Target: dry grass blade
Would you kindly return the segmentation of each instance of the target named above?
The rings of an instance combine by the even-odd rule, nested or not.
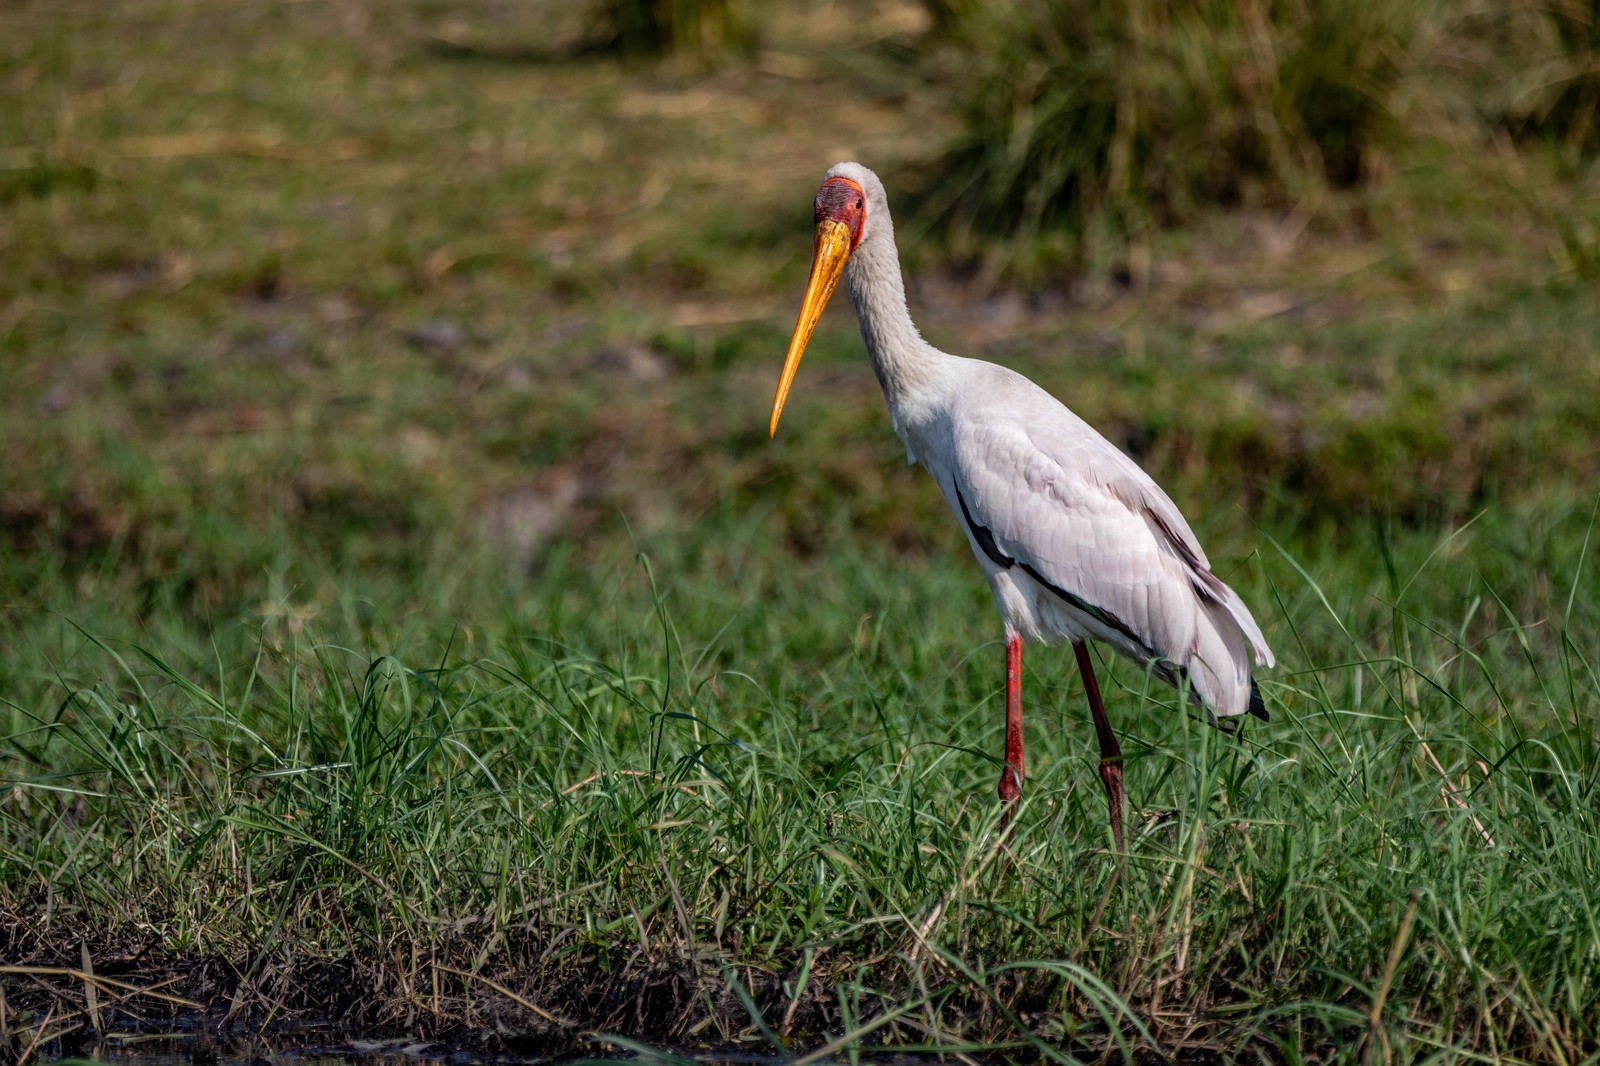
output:
[[[121,993],[121,998],[136,996],[156,999],[194,1010],[205,1010],[205,1005],[188,999],[155,991],[159,987],[171,983],[171,979],[149,986],[141,986],[94,974],[85,970],[72,968],[16,965],[0,965],[0,974],[9,974],[68,977],[98,987],[109,994]]]
[[[520,995],[507,988],[502,984],[482,975],[440,964],[435,964],[436,969],[478,981],[554,1025],[570,1030],[583,1030],[584,1027],[568,1019],[562,1018],[547,1011]]]
[[[99,993],[93,979],[94,973],[87,942],[80,942],[80,954],[83,972],[87,975],[83,983],[87,1012],[97,1036],[103,1036],[105,1029],[104,1023],[99,1004]]]
[[[1433,768],[1438,774],[1442,783],[1440,793],[1444,799],[1464,812],[1471,821],[1485,845],[1492,848],[1496,846],[1493,838],[1451,781],[1426,741],[1419,741],[1419,748]]]
[[[46,1044],[70,1033],[81,1027],[77,1025],[63,1025],[53,1031],[49,1030],[52,1022],[60,1023],[52,1008],[31,1032],[28,1043],[17,1052],[16,1063],[20,1066],[26,1063]]]
[[[1372,1040],[1375,1033],[1383,1046],[1383,1059],[1386,1064],[1391,1060],[1391,1051],[1382,1020],[1384,1007],[1393,985],[1393,980],[1401,958],[1409,942],[1410,934],[1420,897],[1420,892],[1413,890],[1395,938],[1387,958],[1383,975],[1369,1011],[1367,1030],[1358,1059],[1365,1060],[1372,1054],[1374,1047]]]

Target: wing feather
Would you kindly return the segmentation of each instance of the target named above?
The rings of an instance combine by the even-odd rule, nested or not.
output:
[[[1238,595],[1211,572],[1207,558],[1186,520],[1163,491],[1134,462],[1028,379],[1003,370],[1002,388],[974,389],[950,410],[949,473],[965,518],[986,531],[985,553],[1014,559],[1044,584],[1109,614],[1147,649],[1146,661],[1166,660],[1189,673],[1195,686],[1223,715],[1245,711],[1252,691],[1247,640],[1258,663],[1270,666],[1274,659],[1259,628]]]

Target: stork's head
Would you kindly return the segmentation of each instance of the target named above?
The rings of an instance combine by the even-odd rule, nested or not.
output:
[[[888,227],[886,196],[881,183],[874,173],[856,162],[843,162],[830,168],[814,199],[815,248],[806,292],[774,399],[768,431],[773,435],[806,345],[853,252],[874,234],[874,227]]]

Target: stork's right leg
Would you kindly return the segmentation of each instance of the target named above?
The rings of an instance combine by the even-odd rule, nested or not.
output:
[[[1082,675],[1101,752],[1100,775],[1107,791],[1110,810],[1110,819],[1117,851],[1124,852],[1123,831],[1123,814],[1125,803],[1122,769],[1122,754],[1106,713],[1086,645],[1081,642],[1073,642],[1074,652]]]
[[[998,791],[1006,806],[1002,818],[1008,823],[1019,800],[1023,775],[1023,746],[1021,716],[1021,636],[1012,634],[1007,637],[1005,765],[1002,770]]]

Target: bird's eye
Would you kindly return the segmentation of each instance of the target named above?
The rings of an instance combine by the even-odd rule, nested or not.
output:
[[[859,210],[863,208],[864,204],[862,200],[858,199],[855,204],[855,208]]]

